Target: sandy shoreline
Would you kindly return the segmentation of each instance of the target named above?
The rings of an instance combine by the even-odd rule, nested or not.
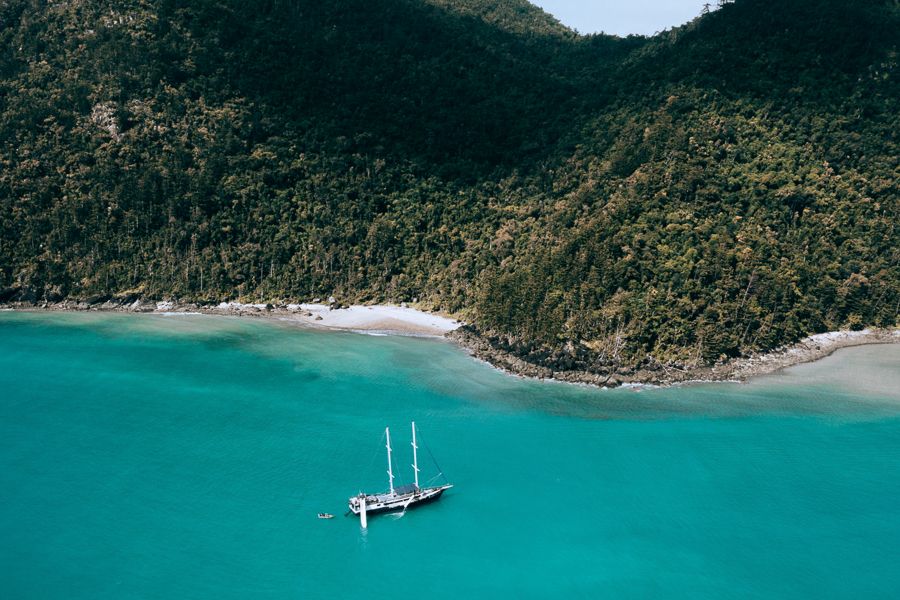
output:
[[[384,305],[363,306],[357,305],[335,309],[325,304],[292,304],[280,305],[225,302],[215,305],[203,305],[168,301],[152,302],[136,300],[130,303],[120,303],[112,301],[90,305],[70,301],[44,305],[7,305],[7,309],[35,311],[83,311],[158,314],[162,315],[199,314],[264,318],[294,323],[315,328],[414,336],[441,337],[461,326],[460,322],[453,318],[442,314],[426,312],[404,306]]]
[[[601,373],[575,370],[555,370],[549,366],[533,363],[500,349],[453,317],[404,306],[386,305],[357,305],[339,308],[317,303],[282,304],[278,305],[225,302],[215,305],[204,305],[166,301],[154,302],[136,299],[132,302],[109,301],[89,305],[83,302],[66,301],[53,304],[36,305],[24,303],[0,304],[0,309],[31,311],[78,311],[168,314],[201,314],[264,318],[315,328],[400,335],[450,338],[473,356],[509,374],[529,378],[607,387],[654,385],[660,386],[721,381],[743,382],[752,378],[773,373],[788,367],[821,359],[843,348],[863,345],[900,343],[900,329],[845,331],[828,332],[809,336],[794,344],[715,365],[690,367],[666,365],[657,363],[631,368],[620,368]]]
[[[249,305],[232,302],[222,303],[214,307],[202,309],[200,312],[207,314],[247,316],[259,316],[300,323],[311,327],[364,332],[379,332],[388,334],[442,337],[461,326],[460,322],[448,316],[421,311],[410,307],[390,305],[357,305],[332,309],[329,305],[308,303],[277,306],[258,304]]]
[[[866,329],[858,331],[838,331],[822,333],[809,336],[796,343],[770,352],[735,360],[719,368],[730,378],[741,382],[753,377],[772,373],[791,366],[816,361],[829,356],[839,349],[865,345],[900,343],[900,329]]]

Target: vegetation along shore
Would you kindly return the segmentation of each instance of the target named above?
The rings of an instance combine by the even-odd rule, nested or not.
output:
[[[666,385],[705,381],[743,381],[791,366],[824,358],[840,348],[873,344],[900,343],[900,329],[885,329],[830,332],[809,336],[795,343],[766,352],[728,359],[709,365],[698,360],[693,363],[664,363],[648,360],[637,366],[615,360],[588,362],[590,355],[585,353],[581,360],[573,359],[573,352],[554,354],[516,354],[512,348],[478,335],[471,327],[454,318],[405,306],[346,306],[336,302],[325,304],[316,301],[308,303],[244,303],[232,301],[202,304],[169,300],[149,301],[127,296],[116,298],[94,297],[89,301],[33,304],[20,302],[0,303],[0,310],[97,311],[164,314],[203,314],[274,319],[308,327],[391,334],[449,338],[475,357],[513,375],[606,387],[617,387],[621,385]]]
[[[128,2],[8,0],[0,4],[0,302],[55,306],[100,305],[111,300],[173,299],[214,312],[225,297],[263,306],[272,299],[338,298],[347,305],[412,305],[466,322],[453,336],[476,354],[514,372],[597,383],[739,377],[737,365],[827,331],[895,330],[900,324],[900,145],[900,5],[894,0],[736,0],[652,37],[577,34],[525,0],[167,1]]]

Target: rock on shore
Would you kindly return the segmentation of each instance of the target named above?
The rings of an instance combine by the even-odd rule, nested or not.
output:
[[[182,302],[175,300],[142,299],[138,294],[104,295],[94,295],[79,299],[70,299],[58,302],[35,302],[18,290],[9,291],[1,290],[7,297],[7,303],[0,302],[0,307],[28,310],[36,309],[66,311],[108,311],[170,314],[183,313],[193,313],[229,316],[247,316],[271,318],[322,328],[362,331],[373,331],[405,335],[432,336],[442,336],[460,326],[460,322],[450,317],[432,312],[427,312],[408,307],[387,305],[360,306],[346,306],[336,301],[329,304],[297,304],[245,303],[230,301],[211,303]]]
[[[663,364],[649,357],[635,366],[623,365],[613,361],[590,363],[584,359],[561,352],[554,354],[537,351],[525,353],[519,348],[514,348],[500,339],[483,336],[470,327],[465,326],[447,335],[468,350],[472,355],[514,375],[542,379],[549,379],[607,387],[616,387],[625,384],[661,385],[706,381],[745,381],[752,377],[768,374],[790,366],[821,359],[842,348],[869,344],[900,343],[900,329],[827,332],[810,336],[796,343],[765,353],[758,353],[714,365],[694,366],[679,364]]]
[[[446,336],[477,357],[504,371],[520,376],[615,388],[624,384],[663,385],[702,381],[742,381],[794,365],[824,358],[840,348],[869,344],[900,343],[900,329],[827,332],[810,336],[796,343],[767,352],[736,358],[720,364],[703,366],[661,363],[649,356],[634,366],[613,360],[602,361],[576,348],[565,348],[554,351],[520,346],[498,337],[486,336],[450,317],[402,306],[345,306],[335,301],[330,304],[286,304],[225,302],[201,303],[146,299],[133,292],[113,296],[100,294],[78,299],[37,303],[34,293],[22,288],[0,288],[0,308],[57,310],[106,311],[170,314],[191,313],[272,318],[322,328],[381,332],[407,335]]]

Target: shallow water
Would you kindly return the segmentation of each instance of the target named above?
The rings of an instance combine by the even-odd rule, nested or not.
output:
[[[900,582],[900,345],[846,349],[827,359],[743,384],[715,384],[665,389],[605,390],[509,378],[442,341],[303,330],[287,324],[204,316],[4,313],[0,315],[0,598],[357,598],[426,592],[434,597],[606,597],[721,598],[898,597]],[[440,502],[396,516],[373,516],[366,531],[344,513],[349,494],[386,488],[383,427],[391,426],[399,476],[411,480],[408,423],[413,420],[454,487]],[[424,480],[438,472],[423,451]],[[317,520],[320,510],[337,514],[334,520]]]

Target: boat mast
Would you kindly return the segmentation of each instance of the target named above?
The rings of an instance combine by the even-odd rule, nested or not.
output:
[[[388,468],[387,472],[389,476],[389,482],[390,494],[393,495],[394,493],[394,488],[393,484],[394,476],[392,472],[391,449],[390,439],[389,428],[386,427],[386,444],[387,452]]]
[[[414,471],[415,487],[418,491],[419,485],[419,481],[418,477],[419,473],[419,469],[417,466],[417,456],[416,433],[416,429],[415,424],[416,423],[412,422],[412,440],[411,444],[413,449],[413,455],[414,461],[412,466]]]

